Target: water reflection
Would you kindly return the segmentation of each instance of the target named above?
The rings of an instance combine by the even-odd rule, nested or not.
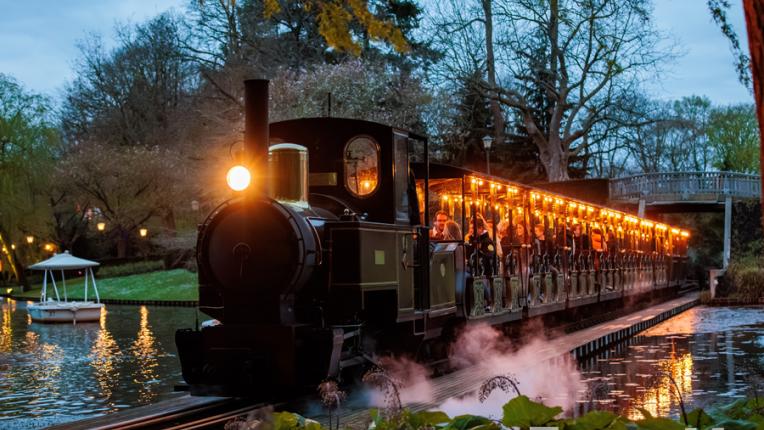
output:
[[[108,305],[98,322],[73,325],[29,323],[25,303],[5,299],[2,303],[0,327],[0,428],[36,428],[165,399],[174,395],[173,386],[181,380],[174,342],[174,333],[177,328],[193,326],[194,310],[190,308],[169,308]]]
[[[140,306],[140,324],[136,339],[133,343],[131,350],[135,358],[139,368],[134,380],[139,386],[139,400],[143,403],[148,403],[156,397],[156,393],[152,387],[158,382],[156,373],[158,349],[162,345],[155,345],[155,339],[148,321],[148,316],[149,312],[146,306]]]
[[[9,352],[11,348],[12,336],[11,315],[15,307],[12,306],[16,303],[5,297],[2,304],[2,325],[0,329],[0,352]]]
[[[581,371],[589,387],[588,397],[581,398],[579,412],[585,412],[593,407],[610,409],[623,413],[633,419],[642,419],[641,408],[652,414],[679,416],[679,394],[688,408],[728,403],[737,398],[744,397],[752,378],[760,377],[764,368],[760,359],[764,350],[764,344],[756,341],[764,336],[764,309],[748,308],[710,308],[701,307],[692,309],[653,328],[634,338],[580,364]]]
[[[106,326],[106,321],[108,313],[108,309],[102,309],[99,324],[100,329],[97,337],[90,350],[89,356],[90,360],[89,364],[93,367],[95,379],[105,400],[109,406],[113,406],[112,397],[113,391],[119,380],[120,373],[117,364],[121,357],[121,352],[118,345]]]

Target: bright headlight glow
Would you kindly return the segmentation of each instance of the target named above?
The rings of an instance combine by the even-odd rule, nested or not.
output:
[[[241,165],[236,165],[229,170],[226,176],[226,180],[228,185],[232,190],[237,191],[241,191],[246,189],[250,185],[251,179],[251,175],[248,169]]]

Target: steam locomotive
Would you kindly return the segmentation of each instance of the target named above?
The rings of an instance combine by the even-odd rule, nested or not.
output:
[[[685,281],[689,232],[463,168],[429,163],[427,138],[413,133],[369,121],[324,117],[267,123],[268,81],[245,81],[245,132],[246,164],[229,171],[229,182],[237,195],[214,210],[199,228],[197,251],[200,311],[214,319],[195,329],[178,330],[176,337],[183,375],[193,394],[238,395],[258,398],[285,396],[374,361],[376,354],[403,353],[413,354],[450,336],[461,326],[477,323],[499,324],[634,297],[670,295]],[[454,221],[463,233],[449,240],[432,240],[430,223],[437,213]],[[478,243],[480,233],[490,237],[487,250]],[[262,172],[247,188],[249,171]]]

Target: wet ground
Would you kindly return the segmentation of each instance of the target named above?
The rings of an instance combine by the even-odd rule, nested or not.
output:
[[[757,385],[760,396],[764,394],[764,308],[738,308],[696,307],[658,325],[625,343],[578,364],[589,390],[580,393],[579,413],[592,408],[614,410],[636,419],[643,417],[637,408],[644,408],[652,414],[678,416],[680,412],[678,393],[682,397],[689,412],[692,408],[731,403],[735,399],[751,395]]]
[[[173,392],[174,385],[182,381],[174,341],[175,329],[194,326],[195,308],[183,308],[107,305],[99,323],[49,324],[32,323],[26,311],[26,303],[3,298],[0,303],[0,429],[33,428],[74,420],[167,399],[177,394]]]

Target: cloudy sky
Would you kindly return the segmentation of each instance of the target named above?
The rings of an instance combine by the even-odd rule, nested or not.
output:
[[[181,12],[186,0],[48,0],[28,1],[0,0],[0,72],[13,76],[30,89],[57,97],[65,83],[73,78],[72,66],[78,54],[77,41],[92,33],[103,35],[107,41],[112,37],[115,23],[139,22],[158,13],[171,9]],[[704,0],[654,0],[656,24],[660,30],[670,36],[667,43],[675,46],[683,55],[665,67],[665,72],[648,89],[655,98],[672,99],[694,94],[706,95],[717,103],[752,102],[752,96],[736,79],[728,43],[711,19]],[[733,0],[730,21],[745,43],[746,38],[741,0]]]

